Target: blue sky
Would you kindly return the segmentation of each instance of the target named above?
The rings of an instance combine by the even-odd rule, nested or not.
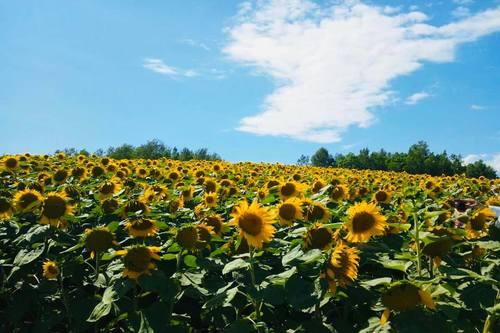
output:
[[[63,147],[94,149],[128,143],[139,144],[156,137],[170,146],[205,147],[231,161],[244,160],[293,163],[301,154],[310,154],[323,145],[333,153],[355,151],[365,146],[373,150],[403,151],[419,140],[427,140],[432,150],[460,153],[470,162],[481,157],[500,170],[500,2],[495,0],[413,1],[330,1],[280,0],[255,2],[219,1],[134,1],[128,0],[90,1],[7,1],[1,0],[0,8],[0,153],[47,153]]]

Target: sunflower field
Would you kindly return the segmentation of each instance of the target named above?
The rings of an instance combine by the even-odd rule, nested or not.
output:
[[[97,156],[33,155],[0,156],[0,332],[413,332],[500,332],[500,228],[495,212],[500,204],[500,180],[469,179],[464,176],[438,177],[390,172],[270,164],[159,160],[117,160]]]

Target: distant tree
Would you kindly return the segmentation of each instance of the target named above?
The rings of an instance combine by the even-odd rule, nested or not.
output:
[[[479,160],[466,166],[466,176],[469,177],[478,177],[483,176],[487,178],[493,179],[497,177],[496,171],[490,166],[486,165],[483,160]]]
[[[136,157],[146,159],[157,159],[162,157],[166,155],[167,148],[160,140],[154,139],[147,142],[147,143],[137,147],[135,151],[135,153]]]
[[[310,157],[305,155],[301,155],[297,161],[297,163],[296,164],[300,166],[305,166],[309,164],[310,162]]]
[[[314,166],[318,166],[325,167],[332,166],[332,165],[334,161],[333,157],[331,156],[326,148],[320,147],[311,158],[311,164]]]
[[[424,141],[419,141],[418,143],[411,146],[408,151],[404,171],[411,173],[426,173],[425,165],[425,161],[428,157],[430,155],[430,151],[428,147],[427,143],[423,142]]]
[[[193,159],[193,152],[187,148],[183,148],[179,154],[179,160],[185,161]]]
[[[90,153],[85,149],[81,149],[78,154],[80,155],[89,156],[90,156]]]
[[[112,147],[108,148],[107,152],[107,156],[108,156],[114,159],[131,159],[135,157],[135,147],[129,144],[124,144],[118,147]]]
[[[101,148],[98,149],[93,153],[97,156],[103,156],[105,155],[105,151]]]

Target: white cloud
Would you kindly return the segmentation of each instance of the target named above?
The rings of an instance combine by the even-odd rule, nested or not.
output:
[[[460,6],[459,6],[452,11],[452,15],[455,17],[461,18],[462,17],[466,17],[470,15],[471,15],[470,9],[468,7]]]
[[[470,106],[470,109],[473,110],[478,111],[485,110],[486,108],[485,106],[473,104],[473,105]]]
[[[275,80],[277,89],[264,99],[262,113],[242,119],[238,130],[261,135],[285,136],[308,141],[327,143],[340,141],[343,133],[351,126],[368,127],[375,121],[373,110],[392,101],[394,92],[390,90],[390,83],[393,79],[414,72],[426,62],[450,62],[454,60],[456,46],[462,43],[473,41],[482,36],[500,30],[500,7],[482,12],[443,26],[436,26],[426,23],[427,15],[418,11],[388,13],[387,8],[364,4],[358,1],[347,1],[331,6],[320,6],[308,0],[270,0],[257,2],[254,6],[247,2],[242,6],[234,24],[226,29],[230,40],[222,51],[232,60],[252,67]]]
[[[173,77],[177,76],[192,77],[199,75],[196,71],[191,69],[185,70],[170,66],[164,63],[163,60],[155,58],[145,58],[143,62],[143,67],[150,70],[160,74],[169,76]]]
[[[493,154],[471,154],[464,157],[463,160],[464,164],[468,164],[473,163],[479,160],[484,160],[485,164],[489,165],[494,168],[497,173],[497,175],[500,175],[500,153],[497,153]]]
[[[210,51],[210,47],[205,44],[206,43],[196,41],[192,39],[183,39],[182,42],[191,46],[195,47],[200,48],[206,51]]]
[[[460,5],[469,5],[473,3],[475,1],[473,0],[453,0],[454,3]]]
[[[408,96],[405,102],[405,104],[412,105],[414,105],[423,100],[431,96],[429,93],[422,91],[423,92],[418,92],[413,94],[410,96]]]

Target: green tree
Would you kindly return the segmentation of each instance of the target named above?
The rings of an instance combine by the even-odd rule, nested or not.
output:
[[[311,158],[311,164],[314,166],[318,166],[325,167],[332,166],[334,160],[332,156],[331,156],[326,148],[320,147]]]
[[[497,177],[496,172],[492,167],[485,164],[483,160],[479,160],[466,166],[466,176],[469,177],[478,177],[483,176],[487,178],[493,179]]]

